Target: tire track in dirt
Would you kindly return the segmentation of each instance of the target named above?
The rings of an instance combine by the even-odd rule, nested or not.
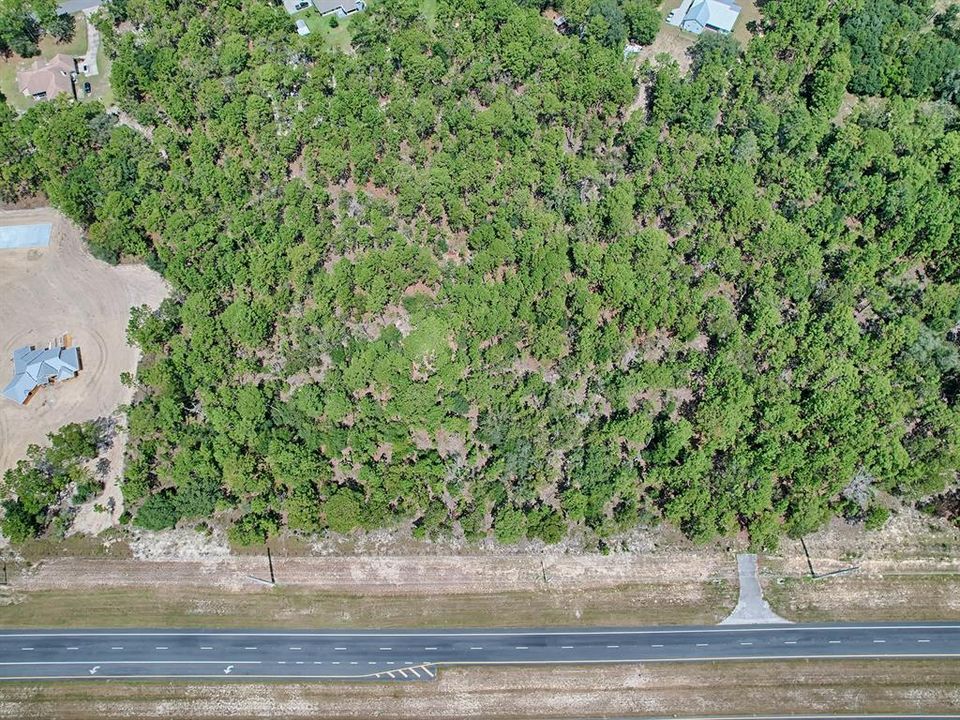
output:
[[[41,249],[0,251],[0,380],[4,385],[12,375],[12,350],[23,345],[44,346],[65,333],[80,350],[83,368],[76,378],[40,389],[25,406],[0,398],[0,472],[13,465],[31,443],[42,443],[47,435],[65,424],[111,416],[119,405],[129,402],[131,390],[120,383],[121,372],[134,372],[140,355],[127,343],[126,332],[131,307],[146,304],[155,308],[168,293],[168,288],[160,276],[142,265],[111,266],[93,257],[86,246],[81,229],[51,209],[0,211],[0,224],[7,225],[48,221],[54,223],[49,247]]]

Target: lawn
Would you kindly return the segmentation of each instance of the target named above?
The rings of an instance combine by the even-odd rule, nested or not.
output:
[[[356,15],[350,15],[345,18],[337,18],[337,27],[331,27],[332,16],[321,16],[313,6],[292,16],[296,19],[303,19],[312,33],[322,38],[325,44],[332,49],[337,49],[347,53],[351,51],[352,33],[350,29],[351,21]],[[433,26],[436,21],[438,6],[438,0],[421,0],[421,12],[428,25]]]
[[[82,57],[87,51],[87,19],[81,12],[74,15],[76,23],[73,37],[70,41],[63,43],[58,43],[49,36],[45,36],[39,43],[40,56],[46,59],[50,58],[59,53],[63,53],[72,57]]]
[[[294,19],[303,19],[312,33],[321,37],[326,45],[332,49],[338,49],[345,53],[350,52],[350,42],[352,38],[349,28],[353,15],[345,18],[336,17],[337,27],[331,27],[331,21],[335,16],[322,16],[313,6],[303,11],[294,15]]]
[[[745,48],[753,36],[747,28],[748,23],[753,22],[759,22],[761,18],[761,13],[757,6],[755,0],[739,0],[738,3],[742,9],[741,13],[731,34],[740,42],[740,44]]]
[[[433,27],[435,25],[438,9],[438,4],[437,0],[422,0],[421,5],[421,12],[429,27]]]

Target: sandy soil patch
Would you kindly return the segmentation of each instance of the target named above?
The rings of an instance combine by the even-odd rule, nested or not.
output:
[[[435,595],[480,594],[540,591],[546,589],[568,592],[586,588],[610,588],[633,584],[703,584],[719,580],[736,583],[736,566],[732,555],[710,555],[705,557],[694,552],[668,552],[647,559],[629,555],[531,556],[527,555],[507,557],[471,556],[297,557],[274,557],[275,574],[281,586],[363,595]],[[215,587],[229,591],[250,590],[248,575],[263,577],[268,571],[265,557],[230,555],[214,546],[190,549],[191,559],[157,550],[162,547],[184,549],[177,541],[154,537],[135,542],[134,553],[141,559],[77,558],[52,558],[38,563],[15,582],[17,589],[27,591],[96,589],[103,586],[151,588],[175,584],[186,587]],[[141,548],[146,544],[154,545],[148,552]]]
[[[104,483],[104,491],[78,508],[71,525],[70,533],[84,533],[90,535],[96,535],[117,523],[124,510],[120,481],[124,458],[124,450],[126,443],[126,433],[120,429],[114,436],[108,449],[89,464],[90,471],[96,476],[100,476]],[[105,474],[98,471],[101,466],[105,467]]]
[[[41,222],[53,222],[51,241],[47,248],[0,251],[0,377],[5,383],[12,374],[12,350],[23,345],[44,346],[56,337],[66,334],[80,347],[83,368],[77,377],[58,386],[43,387],[24,407],[6,400],[0,403],[0,472],[12,466],[24,453],[29,444],[39,443],[64,424],[111,416],[119,404],[131,401],[131,390],[120,385],[120,372],[136,370],[138,351],[127,344],[126,331],[130,308],[142,304],[158,306],[169,290],[158,274],[139,264],[112,267],[92,257],[83,242],[81,230],[51,208],[31,210],[14,210],[0,213],[0,222],[5,225]],[[118,471],[120,462],[111,463]]]
[[[761,558],[761,582],[766,596],[777,612],[792,620],[929,619],[951,619],[960,617],[960,529],[944,520],[930,517],[909,508],[901,508],[881,530],[869,532],[838,519],[805,539],[815,571],[820,575],[855,567],[851,572],[814,580],[809,578],[809,569],[800,543],[784,539],[780,554]]]
[[[635,57],[638,65],[642,65],[645,61],[649,61],[656,66],[660,64],[657,59],[658,55],[665,54],[677,62],[681,75],[687,75],[692,65],[692,58],[688,51],[695,44],[696,37],[673,26],[663,25],[652,43],[641,50]]]
[[[696,40],[690,34],[682,32],[679,28],[664,24],[651,44],[642,48],[634,57],[635,68],[639,69],[649,62],[654,68],[662,65],[662,55],[668,56],[677,62],[681,76],[687,75],[692,65],[692,58],[688,52]],[[637,95],[623,113],[627,120],[637,111],[647,107],[650,84],[643,82],[637,87]]]
[[[396,627],[512,625],[587,625],[717,623],[736,604],[736,565],[732,554],[722,550],[669,546],[642,553],[594,554],[533,553],[515,554],[456,554],[421,544],[419,553],[401,554],[405,549],[369,547],[369,555],[346,554],[318,556],[309,545],[290,555],[279,542],[274,548],[273,563],[278,586],[267,589],[250,578],[269,578],[266,553],[231,554],[219,534],[208,535],[183,530],[167,533],[137,533],[128,541],[101,548],[87,539],[85,556],[58,553],[56,548],[32,565],[20,561],[5,596],[0,598],[0,626],[35,626],[77,621],[64,607],[78,606],[85,626],[116,625],[251,627]],[[24,548],[27,558],[38,555]]]
[[[0,717],[117,718],[318,718],[538,718],[656,716],[858,712],[947,712],[960,706],[957,663],[924,661],[880,662],[835,661],[814,663],[738,663],[530,668],[482,668],[442,670],[437,681],[426,683],[251,683],[93,683],[89,682],[6,685],[0,704]]]

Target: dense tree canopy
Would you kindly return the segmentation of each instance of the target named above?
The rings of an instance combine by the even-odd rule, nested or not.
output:
[[[75,501],[81,502],[100,489],[100,485],[85,466],[83,462],[96,458],[103,435],[101,427],[94,423],[74,424],[65,426],[48,436],[49,446],[30,445],[25,459],[19,461],[15,467],[5,472],[0,488],[0,504],[5,512],[0,527],[4,535],[17,542],[39,535],[52,524],[59,531],[65,531],[69,525],[69,514],[63,512],[67,489],[73,488],[76,492]]]
[[[878,492],[912,501],[954,485],[959,461],[960,139],[956,107],[938,98],[958,62],[946,44],[919,67],[904,52],[879,47],[857,11],[819,0],[771,0],[749,45],[706,33],[698,44],[688,78],[671,62],[634,71],[621,52],[628,34],[649,41],[649,12],[641,3],[572,0],[563,9],[580,32],[557,33],[537,2],[440,0],[437,18],[425,18],[414,0],[383,0],[350,21],[354,54],[330,53],[317,33],[300,39],[283,10],[258,0],[196,1],[127,0],[107,7],[114,90],[122,108],[153,131],[152,140],[113,122],[97,105],[46,103],[18,120],[0,116],[0,135],[30,152],[4,152],[0,191],[11,196],[35,186],[88,230],[91,246],[102,258],[142,257],[165,274],[176,292],[158,311],[135,310],[128,335],[143,351],[123,491],[139,525],[152,529],[213,515],[229,523],[235,542],[258,542],[285,527],[302,534],[407,524],[415,535],[556,541],[575,529],[601,541],[636,524],[665,518],[699,541],[745,529],[756,546],[773,546],[782,533],[805,534],[835,514],[882,524]],[[902,47],[948,43],[949,18],[932,31],[899,19]],[[846,90],[888,96],[839,112]],[[887,0],[884,12],[929,15],[929,9]],[[640,91],[647,101],[627,112]]]
[[[0,55],[5,56],[15,53],[23,57],[30,57],[39,54],[38,42],[44,34],[48,34],[58,41],[70,40],[76,27],[72,15],[59,13],[57,0],[0,0]]]

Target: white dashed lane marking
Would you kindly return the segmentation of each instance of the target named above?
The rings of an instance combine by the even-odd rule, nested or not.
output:
[[[22,650],[20,651],[31,651],[35,649],[32,647],[24,647],[20,649]]]
[[[435,647],[425,647],[424,650],[429,651],[435,651],[439,648]]]

